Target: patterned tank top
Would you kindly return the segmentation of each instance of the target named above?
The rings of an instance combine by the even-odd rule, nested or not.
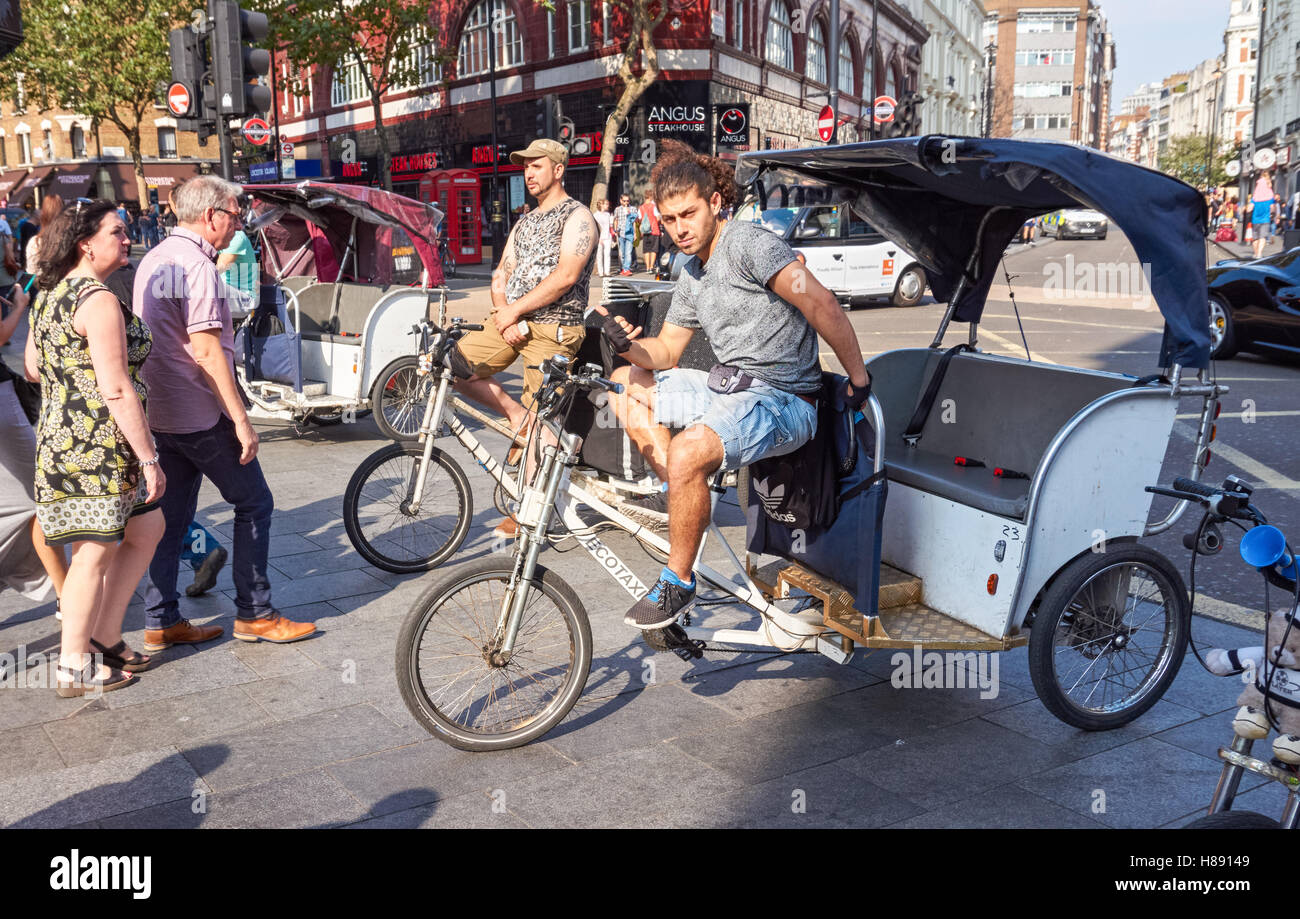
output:
[[[522,217],[515,228],[513,248],[517,264],[506,283],[506,302],[513,302],[533,289],[558,267],[563,229],[570,216],[579,210],[589,214],[587,207],[570,197],[546,211],[532,211]],[[582,325],[584,313],[587,307],[590,276],[596,253],[594,245],[577,281],[552,303],[525,316],[531,322]]]

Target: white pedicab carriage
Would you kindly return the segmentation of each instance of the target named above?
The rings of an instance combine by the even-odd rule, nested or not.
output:
[[[1150,524],[1151,495],[1143,488],[1157,482],[1181,397],[1201,398],[1201,424],[1189,475],[1196,480],[1207,459],[1220,387],[1208,378],[1209,331],[1205,303],[1203,208],[1196,190],[1174,179],[1088,150],[1060,144],[931,136],[740,157],[736,177],[763,202],[781,184],[812,201],[849,202],[863,218],[918,256],[937,297],[950,303],[931,347],[885,352],[869,362],[875,393],[854,428],[859,447],[874,451],[874,466],[860,454],[855,472],[842,482],[840,515],[829,528],[794,534],[764,517],[757,481],[747,501],[749,554],[744,565],[728,547],[734,577],[697,559],[696,577],[752,616],[750,626],[710,627],[716,606],[694,610],[695,623],[645,633],[651,647],[693,657],[711,650],[816,650],[842,663],[857,649],[1002,651],[1028,643],[1034,685],[1047,708],[1069,724],[1096,731],[1126,724],[1154,704],[1177,675],[1191,629],[1188,597],[1177,568],[1137,540],[1172,527],[1187,505]],[[574,590],[537,562],[555,519],[636,599],[648,588],[575,511],[583,503],[661,553],[668,545],[569,478],[582,438],[569,431],[545,455],[537,478],[518,495],[520,532],[513,559],[485,559],[429,588],[409,614],[397,642],[398,679],[408,706],[425,727],[453,745],[481,751],[515,746],[540,737],[562,719],[583,689],[592,651],[585,611]],[[1150,287],[1166,321],[1163,372],[1142,378],[993,356],[976,351],[979,316],[1002,251],[1024,221],[1039,214],[1082,205],[1104,211],[1123,229],[1150,272]],[[605,388],[591,373],[549,366],[549,384],[572,393]],[[940,349],[952,321],[970,324],[963,351]],[[436,431],[440,405],[431,408],[422,430]],[[957,456],[984,461],[984,466],[954,464]],[[562,400],[542,415],[563,415]]]
[[[243,326],[236,344],[237,374],[256,416],[334,424],[353,414],[374,410],[379,428],[389,437],[410,436],[419,422],[414,326],[428,315],[429,301],[443,280],[436,249],[436,228],[443,216],[437,208],[380,189],[305,181],[291,185],[248,185],[250,228],[261,238],[263,283],[259,305]]]

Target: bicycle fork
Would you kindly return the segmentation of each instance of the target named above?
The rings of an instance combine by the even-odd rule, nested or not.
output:
[[[440,374],[438,386],[426,409],[419,431],[419,437],[423,444],[423,453],[419,464],[415,471],[406,502],[405,512],[413,516],[418,514],[427,480],[427,472],[431,461],[436,431],[440,428],[452,378],[451,371],[443,369]]]

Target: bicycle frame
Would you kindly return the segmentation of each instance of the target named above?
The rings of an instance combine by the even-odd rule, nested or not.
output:
[[[550,541],[546,531],[556,512],[571,537],[636,601],[650,591],[629,566],[595,534],[591,526],[578,516],[578,508],[585,505],[644,544],[667,556],[670,543],[652,529],[639,524],[570,478],[583,442],[579,436],[562,431],[552,419],[541,419],[560,445],[545,444],[533,487],[520,484],[526,462],[520,465],[520,479],[511,476],[448,406],[452,372],[442,369],[437,387],[431,393],[419,434],[424,450],[410,502],[418,509],[436,434],[444,423],[480,467],[520,506],[517,517],[521,533],[515,546],[515,571],[507,588],[498,626],[499,654],[511,653],[527,594],[516,589],[519,583],[533,580],[539,554]],[[728,594],[734,601],[759,614],[762,621],[755,629],[709,629],[691,625],[684,630],[691,640],[707,642],[712,649],[739,651],[755,649],[800,650],[813,641],[816,650],[843,664],[852,654],[842,649],[838,634],[826,629],[820,609],[790,613],[767,600],[711,517],[724,490],[719,472],[711,488],[710,520],[692,568],[699,579]],[[702,561],[711,534],[723,547],[736,573],[730,576]]]

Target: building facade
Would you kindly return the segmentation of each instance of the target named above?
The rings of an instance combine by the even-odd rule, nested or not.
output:
[[[1292,0],[1270,0],[1262,11],[1259,53],[1259,81],[1253,122],[1255,150],[1269,149],[1275,162],[1275,190],[1287,197],[1300,189],[1300,179],[1294,161],[1300,141],[1300,45],[1300,11]]]
[[[28,202],[39,203],[45,194],[56,193],[66,200],[80,196],[102,197],[139,207],[140,192],[126,137],[112,122],[95,123],[86,116],[60,110],[37,111],[31,107],[18,111],[8,100],[0,104],[0,199],[18,207]],[[175,183],[204,171],[219,171],[217,144],[213,138],[200,147],[194,133],[176,131],[176,122],[161,105],[148,110],[141,126],[141,146],[147,195],[164,199]]]
[[[920,89],[923,98],[921,123],[925,132],[977,136],[983,133],[986,65],[983,34],[983,25],[986,13],[983,0],[924,0],[920,14],[929,36],[922,50]]]
[[[1092,0],[984,0],[987,12],[985,31],[996,45],[992,83],[992,135],[1076,142],[1103,149],[1108,145],[1111,78],[1116,62],[1114,42],[1100,7]]]
[[[818,146],[817,115],[827,101],[828,79],[838,80],[841,143],[870,136],[870,100],[883,93],[900,100],[918,88],[926,29],[907,7],[893,0],[877,0],[878,37],[871,43],[872,0],[842,0],[838,65],[830,63],[828,7],[824,0],[722,0],[673,8],[655,34],[661,71],[622,129],[609,198],[624,190],[637,196],[647,181],[657,138],[672,136],[727,158],[747,149]],[[477,176],[478,225],[481,231],[495,193],[511,213],[525,205],[521,170],[490,148],[494,110],[501,149],[519,149],[536,135],[540,98],[557,93],[565,116],[574,122],[576,141],[565,178],[566,191],[583,201],[591,194],[607,116],[624,90],[617,75],[627,30],[618,7],[595,0],[556,0],[553,11],[518,0],[455,0],[433,8],[432,40],[415,50],[428,64],[418,85],[388,92],[381,103],[384,127],[390,143],[393,190],[418,198],[438,194],[430,175],[452,169],[464,177]],[[303,73],[278,54],[275,63],[277,131],[299,161],[317,162],[322,174],[346,181],[375,182],[380,174],[372,108],[355,62]],[[744,127],[718,143],[720,116],[747,107]],[[487,73],[495,55],[495,106]]]
[[[1253,136],[1254,97],[1258,63],[1261,0],[1231,0],[1229,19],[1224,35],[1224,66],[1220,115],[1219,135],[1233,144],[1239,143]]]

